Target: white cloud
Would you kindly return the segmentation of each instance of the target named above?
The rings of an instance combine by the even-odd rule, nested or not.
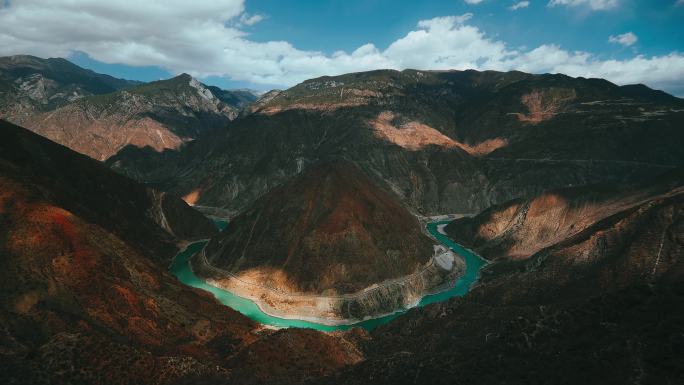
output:
[[[684,0],[677,0],[675,4],[675,6],[683,6],[684,4]]]
[[[479,4],[484,0],[464,0],[465,3],[473,5]]]
[[[251,26],[264,20],[265,16],[257,14],[251,15],[248,14],[248,13],[244,13],[240,16],[239,23],[241,25]]]
[[[516,10],[529,7],[530,3],[529,1],[522,1],[518,2],[509,7],[510,10]]]
[[[587,52],[570,52],[550,43],[530,50],[509,48],[504,41],[489,36],[478,27],[468,24],[472,14],[441,17],[419,21],[414,29],[382,49],[371,43],[364,44],[351,52],[339,51],[329,55],[319,52],[298,49],[286,41],[254,42],[238,25],[245,12],[243,0],[196,0],[191,3],[184,0],[152,0],[143,2],[130,0],[53,0],[49,2],[34,0],[14,0],[8,8],[0,8],[0,55],[27,53],[43,57],[66,56],[76,51],[82,51],[98,61],[131,65],[156,65],[175,73],[186,72],[199,77],[215,75],[252,83],[288,86],[313,77],[384,68],[515,70],[537,73],[565,73],[572,76],[602,77],[620,84],[639,82],[680,94],[684,93],[684,55],[677,53],[655,57],[637,56],[630,59],[604,61]]]
[[[614,43],[620,44],[626,47],[630,46],[634,44],[638,41],[638,37],[633,33],[631,32],[627,32],[627,33],[616,35],[611,35],[609,38],[609,42]]]
[[[595,10],[605,10],[614,8],[619,5],[619,0],[551,0],[548,5],[552,7],[560,5],[569,6],[573,7],[586,5]]]

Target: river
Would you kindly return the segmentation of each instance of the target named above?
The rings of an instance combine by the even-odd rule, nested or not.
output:
[[[263,324],[281,328],[286,327],[310,328],[322,331],[346,330],[355,327],[361,327],[369,330],[386,323],[406,312],[408,309],[403,310],[387,316],[372,319],[349,325],[325,325],[307,321],[286,319],[275,317],[262,312],[255,303],[250,300],[235,295],[229,292],[207,284],[192,272],[189,262],[190,257],[200,250],[208,242],[202,241],[190,244],[187,248],[176,255],[170,267],[170,271],[184,284],[210,292],[223,304],[245,315],[253,320]],[[452,241],[446,236],[438,231],[438,227],[450,221],[429,222],[427,229],[434,238],[464,258],[466,265],[466,270],[451,289],[432,295],[425,296],[416,306],[421,307],[432,303],[444,301],[452,297],[465,295],[478,278],[480,269],[487,262],[480,257]],[[222,230],[228,222],[222,221],[216,221],[217,226]]]

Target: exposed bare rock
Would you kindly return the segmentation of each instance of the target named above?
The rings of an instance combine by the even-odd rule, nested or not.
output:
[[[81,68],[63,59],[58,58],[44,59],[26,55],[19,55],[0,58],[0,118],[21,124],[34,115],[60,107],[87,96],[113,92],[123,88],[135,86],[140,82],[118,79]]]
[[[520,121],[533,124],[537,124],[543,121],[551,119],[559,113],[563,106],[569,103],[576,97],[574,89],[544,89],[540,90],[536,89],[529,93],[522,96],[520,101],[529,109],[527,114],[518,113],[517,116]]]

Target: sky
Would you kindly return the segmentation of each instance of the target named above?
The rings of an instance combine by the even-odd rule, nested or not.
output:
[[[288,87],[310,78],[383,68],[439,69],[517,70],[534,73],[563,73],[573,76],[602,77],[618,84],[642,83],[684,97],[684,0],[363,0],[107,0],[0,0],[0,55],[30,54],[42,57],[64,57],[81,66],[118,77],[146,81],[162,79],[186,72],[207,83],[226,88],[251,88],[259,90]]]

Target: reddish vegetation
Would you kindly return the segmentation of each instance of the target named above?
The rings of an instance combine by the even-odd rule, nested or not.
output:
[[[237,382],[258,383],[268,383],[274,378],[292,376],[286,372],[295,372],[297,376],[308,378],[320,376],[332,372],[336,369],[358,363],[362,361],[363,356],[357,347],[358,343],[368,338],[364,331],[356,330],[351,333],[338,333],[326,335],[307,329],[291,329],[277,332],[252,344],[249,349],[233,358],[235,365],[234,377]]]

